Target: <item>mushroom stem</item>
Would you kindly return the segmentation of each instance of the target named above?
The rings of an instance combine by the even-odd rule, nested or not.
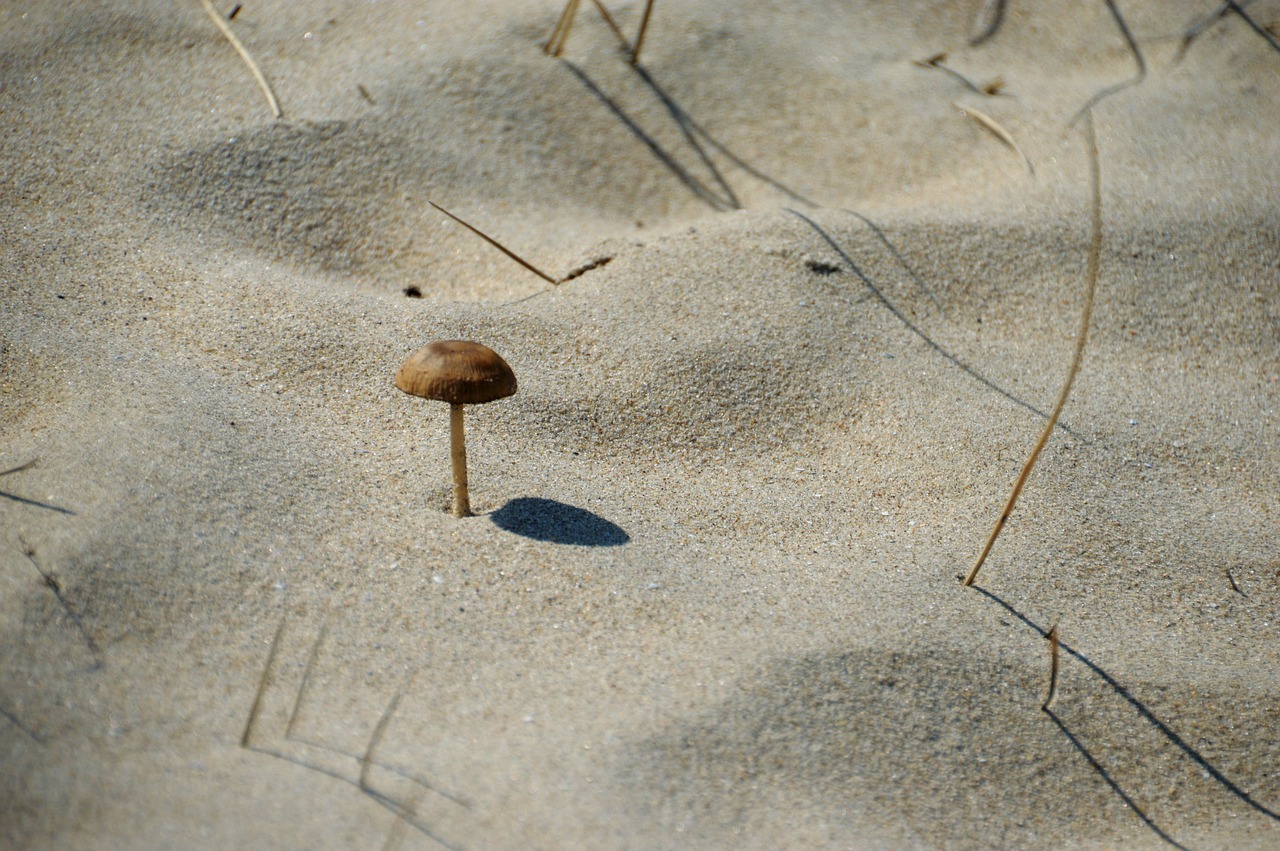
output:
[[[451,407],[450,417],[451,439],[451,458],[453,482],[453,515],[460,518],[472,515],[469,503],[466,454],[464,432],[464,405],[455,403]]]

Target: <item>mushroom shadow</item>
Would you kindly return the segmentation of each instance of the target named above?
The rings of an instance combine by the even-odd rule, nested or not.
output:
[[[619,546],[630,542],[630,536],[614,523],[587,510],[553,500],[534,497],[521,497],[509,501],[502,507],[489,515],[494,524],[509,532],[536,540],[585,546]]]

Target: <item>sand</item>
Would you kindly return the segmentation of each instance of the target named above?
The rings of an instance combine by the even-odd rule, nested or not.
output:
[[[1081,370],[1062,417],[974,588],[960,586],[1057,398],[1077,336],[1090,240],[1088,158],[1078,110],[1099,90],[1134,77],[1135,63],[1104,3],[1012,4],[993,38],[969,45],[980,3],[658,2],[637,69],[587,2],[559,60],[541,52],[562,8],[555,2],[247,2],[230,23],[271,83],[285,114],[276,121],[247,69],[196,2],[67,2],[0,6],[0,470],[37,462],[0,478],[0,845],[16,848],[1273,848],[1280,844],[1280,430],[1280,54],[1236,16],[1218,21],[1180,55],[1182,32],[1216,8],[1209,0],[1120,4],[1148,66],[1146,77],[1096,104],[1103,232],[1096,305]],[[397,392],[391,376],[408,353],[435,338],[475,338],[502,353],[520,377],[516,396],[468,411],[473,518],[449,516],[447,408]],[[485,230],[564,284],[552,287],[430,207],[430,199]],[[1045,713],[1051,625],[1063,638],[1057,698]],[[643,3],[608,4],[623,31],[635,34]],[[1026,160],[966,111],[967,106],[1004,127]],[[1260,0],[1249,11],[1274,27],[1280,4]]]

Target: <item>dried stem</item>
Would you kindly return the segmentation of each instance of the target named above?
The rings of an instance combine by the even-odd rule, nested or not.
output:
[[[642,17],[640,27],[630,60],[632,65],[637,64],[649,23],[652,10],[655,0],[647,0],[645,8]]]
[[[469,223],[431,201],[427,201],[431,206],[465,227],[491,244],[517,263],[553,285],[557,285],[560,282],[523,259],[494,239]]]
[[[1074,353],[1064,384],[1051,414],[983,548],[963,584],[971,586],[1013,510],[1019,496],[1038,458],[1048,441],[1064,408],[1082,361],[1094,304],[1099,269],[1102,237],[1100,172],[1096,136],[1091,113],[1085,112],[1085,134],[1087,142],[1091,191],[1091,240],[1087,263],[1085,300]]]
[[[241,43],[225,20],[217,13],[210,0],[199,0],[210,18],[230,43],[250,69],[267,100],[275,118],[283,118],[283,113],[274,94],[270,85],[258,65]]]
[[[573,23],[580,0],[568,0],[564,9],[544,48],[544,52],[552,56],[559,56],[562,51],[570,29]]]

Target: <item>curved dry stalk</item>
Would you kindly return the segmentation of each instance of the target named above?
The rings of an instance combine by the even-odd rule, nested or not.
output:
[[[1019,496],[1040,454],[1051,436],[1068,398],[1082,361],[1093,309],[1100,262],[1102,235],[1100,174],[1096,136],[1091,113],[1086,112],[1085,133],[1089,155],[1091,194],[1091,239],[1087,263],[1085,299],[1074,354],[1064,383],[1056,403],[1039,438],[1014,485],[1013,489],[983,548],[963,583],[965,587],[973,585],[981,568],[1013,510]]]
[[[225,20],[218,13],[213,7],[210,0],[199,0],[211,19],[237,52],[250,69],[266,98],[275,118],[283,118],[283,113],[269,83],[255,61],[241,43]]]

